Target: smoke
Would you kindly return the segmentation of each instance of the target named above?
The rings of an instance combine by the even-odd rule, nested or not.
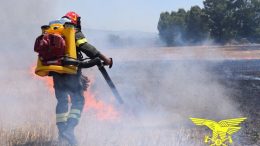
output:
[[[1,2],[0,10],[1,24],[0,33],[1,31],[0,42],[1,54],[0,63],[1,67],[0,76],[0,87],[1,91],[0,98],[0,118],[2,123],[0,125],[4,127],[7,125],[21,125],[31,121],[40,121],[46,118],[44,112],[51,110],[54,111],[51,107],[55,104],[49,96],[47,89],[44,85],[44,83],[34,80],[30,73],[31,68],[36,62],[37,54],[33,52],[34,39],[41,33],[40,26],[46,24],[51,19],[55,18],[56,8],[50,5],[48,0],[42,0],[38,1],[30,0],[21,0],[19,1],[11,0],[9,1]],[[44,111],[37,111],[37,109],[46,110]],[[56,1],[51,3],[54,4],[59,3]]]
[[[219,83],[215,76],[208,68],[210,64],[203,62],[195,61],[196,59],[189,57],[196,55],[196,51],[180,48],[169,50],[166,48],[157,49],[153,48],[139,49],[105,49],[114,47],[94,41],[93,44],[103,47],[99,50],[107,55],[113,57],[114,61],[114,67],[108,71],[125,101],[125,105],[118,105],[115,100],[111,100],[112,94],[104,79],[96,68],[87,69],[83,72],[95,79],[89,90],[97,94],[97,99],[116,106],[119,113],[119,120],[111,121],[99,121],[93,112],[87,112],[83,113],[80,124],[76,130],[81,145],[133,145],[137,146],[170,145],[198,145],[202,142],[194,142],[191,137],[198,135],[198,133],[193,134],[188,129],[192,127],[188,117],[206,118],[216,120],[235,117],[240,114],[237,110],[236,105],[229,97],[229,91]],[[2,35],[0,39],[2,55],[0,59],[1,70],[0,73],[0,86],[1,90],[0,99],[0,128],[9,128],[38,125],[43,123],[48,129],[51,125],[55,125],[55,110],[56,100],[53,94],[49,92],[44,82],[31,75],[29,71],[33,72],[32,66],[36,63],[37,55],[33,51],[33,45],[35,38],[40,34],[40,26],[59,16],[55,16],[57,9],[55,3],[59,4],[59,0],[54,2],[50,6],[48,0],[35,1],[33,0],[22,0],[18,1],[11,0],[1,3],[0,10],[0,15],[3,20],[0,29]],[[215,57],[220,55],[215,52],[211,52],[207,54]],[[154,42],[146,42],[150,44]]]
[[[114,57],[114,67],[108,71],[125,101],[125,105],[119,106],[120,113],[120,120],[115,122],[102,122],[91,124],[92,118],[85,116],[88,121],[87,123],[81,123],[79,133],[81,137],[81,141],[91,145],[102,145],[105,140],[108,145],[122,145],[126,143],[130,145],[202,145],[199,139],[203,139],[203,132],[189,131],[194,126],[189,119],[190,117],[211,119],[216,121],[241,116],[240,112],[237,107],[237,103],[231,99],[230,95],[232,91],[228,89],[220,83],[218,76],[212,69],[224,59],[218,51],[213,51],[206,47],[182,48],[166,48],[156,49],[150,48],[116,50],[101,50],[106,54]],[[98,97],[102,100],[107,100],[112,94],[105,82],[103,78],[97,70],[93,69],[86,71],[87,74],[96,74],[94,89],[100,91]],[[191,139],[195,136],[197,141]]]
[[[111,49],[111,48],[116,49],[120,49],[125,48],[129,49],[138,48],[148,48],[162,46],[165,44],[159,39],[159,37],[157,33],[144,32],[138,31],[109,31],[93,29],[83,29],[83,32],[85,32],[88,39],[91,42],[98,48]]]

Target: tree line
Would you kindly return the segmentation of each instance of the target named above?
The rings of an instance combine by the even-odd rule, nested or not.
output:
[[[179,45],[183,45],[200,44],[209,39],[214,40],[215,43],[225,44],[233,40],[237,42],[244,40],[254,43],[260,43],[260,0],[206,0],[202,3],[204,4],[204,8],[200,8],[199,6],[192,6],[187,12],[183,9],[179,9],[178,11],[166,12],[162,12],[160,16],[157,28],[158,28],[160,38],[165,41],[168,46]]]

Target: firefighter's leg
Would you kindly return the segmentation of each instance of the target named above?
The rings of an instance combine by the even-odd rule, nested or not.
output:
[[[56,99],[57,99],[56,112],[56,121],[57,127],[59,131],[59,136],[61,136],[61,133],[65,130],[67,125],[68,111],[68,92],[66,86],[66,80],[67,76],[58,73],[52,72],[54,86]]]
[[[84,106],[84,100],[83,91],[77,91],[79,92],[74,92],[70,94],[71,98],[72,104],[69,114],[67,122],[67,128],[64,133],[63,133],[66,138],[72,145],[77,145],[77,141],[75,136],[74,134],[74,130],[77,125],[78,125],[81,115],[82,110]]]
[[[68,112],[68,94],[66,92],[59,89],[57,89],[56,88],[55,93],[57,99],[56,114],[56,123],[59,133],[59,139],[62,135],[61,133],[65,131],[67,127]]]

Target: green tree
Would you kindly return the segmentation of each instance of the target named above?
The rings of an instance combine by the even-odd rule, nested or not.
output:
[[[228,41],[236,36],[237,32],[235,28],[236,24],[235,23],[234,13],[232,5],[233,4],[235,0],[205,0],[204,2],[205,12],[208,17],[209,21],[209,25],[210,33],[211,37],[215,39],[217,41],[215,42],[224,43]]]
[[[255,22],[254,31],[253,35],[254,39],[255,42],[260,43],[260,1],[258,0],[251,0],[252,4],[252,8],[254,12],[254,16],[253,19],[254,17],[253,21]]]
[[[194,6],[187,12],[187,16],[186,23],[187,24],[186,31],[186,38],[189,43],[194,44],[200,43],[208,37],[208,31],[209,33],[208,24],[208,19],[203,9],[202,9],[198,6]]]
[[[234,16],[236,24],[237,34],[236,38],[238,39],[243,38],[252,39],[253,35],[254,34],[256,30],[255,29],[257,25],[255,18],[256,18],[256,12],[254,6],[254,5],[251,1],[245,0],[236,0],[233,4],[235,9]]]
[[[160,16],[157,28],[158,28],[159,31],[159,35],[161,39],[165,41],[167,45],[168,45],[172,44],[173,36],[173,34],[172,36],[173,32],[171,32],[171,17],[169,13],[168,12],[164,12],[160,14]]]
[[[171,12],[171,14],[167,12],[161,13],[157,28],[158,28],[159,32],[159,36],[166,42],[168,46],[177,45],[181,45],[183,42],[184,33],[186,25],[185,21],[186,17],[186,12],[184,9],[180,9],[176,12]]]
[[[161,13],[159,22],[158,23],[158,28],[160,37],[169,45],[180,45],[189,43],[193,44],[195,43],[199,43],[209,36],[213,39],[218,43],[225,43],[233,39],[239,40],[243,38],[247,38],[250,42],[256,42],[260,43],[260,0],[204,0],[204,10],[197,6],[193,6],[187,13],[184,9],[180,9],[176,12],[174,11],[170,13],[166,12],[165,13]]]

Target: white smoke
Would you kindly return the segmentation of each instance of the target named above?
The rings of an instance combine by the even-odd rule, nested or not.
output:
[[[114,58],[114,67],[108,71],[125,101],[125,105],[118,106],[115,101],[111,102],[106,98],[112,96],[111,92],[101,75],[96,68],[86,69],[85,73],[95,76],[95,82],[92,87],[98,94],[99,99],[108,103],[113,104],[117,107],[121,114],[119,121],[99,121],[94,114],[88,113],[83,113],[80,124],[77,128],[76,133],[79,139],[81,145],[128,145],[132,146],[185,145],[199,145],[200,142],[194,143],[191,138],[194,135],[189,131],[190,125],[189,117],[211,118],[217,120],[232,117],[239,114],[234,103],[228,96],[229,91],[222,86],[211,72],[207,68],[208,64],[201,64],[191,61],[172,60],[166,49],[159,50],[155,49],[137,49],[113,50],[101,48],[101,52]],[[40,26],[55,18],[60,17],[55,15],[58,10],[55,5],[49,5],[50,1],[46,0],[37,1],[31,0],[10,0],[1,3],[0,10],[1,26],[0,41],[2,54],[0,60],[1,69],[0,74],[0,86],[1,90],[0,99],[0,129],[5,128],[9,129],[20,127],[44,125],[48,128],[55,125],[55,107],[56,101],[54,95],[49,92],[44,82],[34,78],[30,73],[31,68],[36,62],[37,55],[33,51],[34,40],[40,34]],[[178,56],[172,55],[180,59],[183,54],[188,58],[195,53],[188,50]],[[55,129],[50,129],[52,135],[56,131]],[[57,3],[60,1],[50,2]],[[178,55],[178,48],[176,52]]]
[[[222,59],[220,54],[216,51],[203,51],[204,55],[198,58],[199,46],[195,49],[189,48],[180,48],[183,50],[178,50],[178,48],[171,48],[174,53],[167,52],[167,48],[155,49],[151,49],[111,50],[105,50],[105,53],[114,57],[115,63],[114,67],[108,71],[116,84],[125,101],[124,109],[121,115],[121,121],[113,123],[105,122],[96,123],[93,125],[89,122],[82,122],[81,126],[85,128],[79,130],[82,143],[86,143],[90,145],[103,145],[105,140],[107,145],[122,145],[126,143],[130,145],[202,145],[198,135],[201,135],[201,141],[203,135],[201,132],[189,131],[190,128],[194,126],[189,119],[191,117],[211,119],[216,121],[229,118],[240,116],[240,112],[237,107],[237,103],[228,96],[233,92],[220,83],[215,73],[211,69],[213,65],[210,61],[210,56],[215,59],[220,63]],[[99,96],[104,100],[112,94],[99,72],[93,68],[89,74],[97,74],[95,81],[96,90],[103,89]],[[194,135],[198,140],[191,140]],[[86,120],[93,120],[86,117]],[[94,140],[88,141],[89,138]]]
[[[36,1],[32,0],[20,0],[22,1],[9,0],[1,3],[0,10],[0,17],[2,18],[0,32],[1,30],[0,42],[0,46],[2,54],[0,60],[1,69],[0,74],[0,86],[1,90],[0,99],[1,100],[0,105],[1,121],[4,121],[0,125],[7,124],[23,124],[31,120],[35,121],[40,120],[39,117],[44,117],[43,113],[47,111],[40,111],[43,110],[53,110],[48,106],[54,106],[55,103],[51,103],[52,99],[48,93],[46,88],[43,83],[33,79],[30,72],[33,72],[32,66],[36,63],[37,54],[33,52],[33,48],[35,39],[41,32],[40,26],[46,24],[51,19],[55,18],[56,11],[55,7],[50,6],[49,1],[45,0]],[[57,1],[52,3],[56,3]]]

